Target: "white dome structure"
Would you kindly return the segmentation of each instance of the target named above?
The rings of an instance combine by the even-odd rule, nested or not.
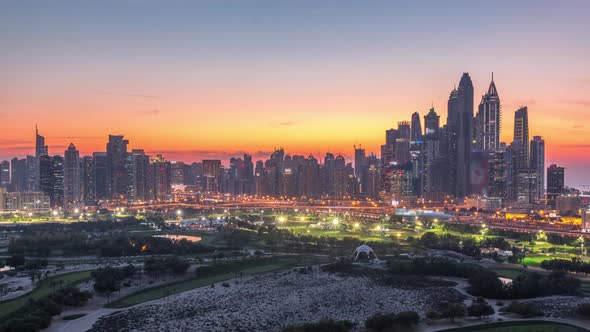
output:
[[[370,247],[365,244],[363,244],[356,249],[353,254],[353,259],[356,260],[374,260],[378,259],[372,248]]]

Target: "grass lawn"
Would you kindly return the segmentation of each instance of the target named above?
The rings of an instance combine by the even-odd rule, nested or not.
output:
[[[72,286],[90,279],[92,271],[81,271],[68,273],[52,276],[39,282],[38,283],[34,290],[16,298],[0,302],[0,321],[5,319],[13,313],[26,305],[29,299],[38,299],[51,294],[54,289],[51,282],[53,281],[57,282],[56,289],[60,287],[61,281],[63,281],[63,287]]]
[[[384,242],[389,243],[393,242],[390,238],[392,235],[404,240],[409,236],[419,237],[424,233],[421,231],[412,230],[412,229],[384,226],[390,229],[387,231],[375,231],[376,223],[367,224],[359,223],[358,229],[353,228],[352,223],[348,222],[346,227],[340,229],[337,227],[311,227],[311,222],[289,222],[277,225],[280,228],[287,229],[295,234],[302,235],[308,235],[316,237],[331,237],[339,239],[346,237],[350,237],[357,238],[364,242]],[[324,224],[329,225],[329,223],[325,223]]]
[[[145,289],[123,297],[106,305],[107,308],[123,308],[173,295],[193,289],[221,282],[236,277],[236,273],[243,273],[244,275],[274,271],[288,268],[306,263],[312,263],[297,257],[278,257],[256,260],[249,260],[222,264],[223,268],[219,269],[216,273],[201,277],[197,277],[168,284]]]

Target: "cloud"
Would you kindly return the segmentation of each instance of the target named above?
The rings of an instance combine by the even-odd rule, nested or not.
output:
[[[274,128],[285,127],[290,127],[295,125],[299,122],[297,121],[291,120],[287,120],[285,121],[281,121],[279,122],[275,121],[271,121],[269,124],[270,126]]]
[[[572,126],[572,129],[579,129],[584,127],[584,125],[576,125]]]
[[[156,115],[160,114],[160,110],[156,109],[153,109],[149,110],[141,110],[137,112],[144,115],[152,115],[156,116]]]
[[[590,99],[561,99],[563,100],[558,100],[555,102],[559,103],[572,104],[586,107],[590,107]]]
[[[139,98],[156,99],[158,98],[158,96],[149,94],[141,93],[116,92],[110,91],[99,90],[98,93],[107,95],[125,97]]]
[[[570,148],[583,149],[590,148],[590,144],[560,144],[562,145],[558,145],[558,147],[563,148]]]

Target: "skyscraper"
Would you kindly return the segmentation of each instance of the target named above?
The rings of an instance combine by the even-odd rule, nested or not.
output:
[[[473,107],[474,103],[473,86],[471,79],[468,73],[463,73],[460,81],[458,90],[457,113],[458,120],[457,125],[457,153],[456,180],[455,197],[464,197],[470,194],[471,188],[471,160],[473,141],[473,134],[472,130],[473,118]]]
[[[541,136],[534,136],[530,143],[531,143],[530,154],[530,167],[536,174],[536,183],[535,187],[536,191],[535,196],[536,199],[540,199],[544,198],[544,194],[545,178],[544,174],[545,170],[545,143]]]
[[[26,185],[27,179],[26,174],[27,172],[26,159],[13,158],[11,161],[11,177],[10,175],[11,183],[11,187],[12,191],[18,192],[22,192],[27,191]]]
[[[108,181],[109,183],[108,170],[109,165],[108,163],[107,152],[93,152],[93,164],[94,194],[94,199],[99,200],[103,200],[108,198],[109,191],[108,190]]]
[[[565,169],[554,164],[547,168],[547,194],[548,200],[551,205],[555,206],[555,199],[563,193],[564,189]]]
[[[526,153],[525,160],[528,164],[529,158],[529,139],[528,116],[528,109],[526,106],[522,106],[515,112],[514,129],[514,141],[518,141],[524,145],[524,150]]]
[[[90,156],[85,156],[81,158],[80,167],[81,189],[81,201],[87,204],[92,204],[95,198],[94,195],[94,187],[93,158]]]
[[[108,197],[114,199],[126,197],[131,190],[130,186],[131,184],[130,174],[128,165],[127,146],[129,141],[124,139],[124,136],[120,135],[109,135],[109,141],[106,146],[107,152],[107,189]]]
[[[64,157],[57,155],[53,156],[43,155],[40,158],[40,190],[50,197],[50,203],[52,207],[62,206],[64,199]]]
[[[44,136],[39,135],[37,124],[35,127],[35,133],[36,137],[35,142],[35,160],[31,159],[29,163],[33,163],[29,168],[31,173],[29,176],[30,179],[29,190],[36,191],[40,190],[40,168],[39,161],[41,156],[48,155],[48,148],[45,144],[45,140]]]
[[[424,116],[425,130],[424,134],[425,136],[429,136],[434,138],[438,138],[438,133],[440,125],[440,117],[435,111],[434,107],[431,107],[428,114]]]
[[[418,112],[414,112],[411,117],[411,141],[420,141],[422,138],[422,128],[421,123],[420,116]]]
[[[459,91],[455,88],[450,93],[447,105],[447,124],[443,129],[445,136],[444,138],[446,147],[443,152],[448,162],[448,168],[449,172],[448,177],[448,184],[446,186],[451,194],[455,195],[457,184],[457,172],[458,152],[457,148],[458,140],[459,112],[458,114]]]
[[[133,149],[131,153],[132,181],[132,191],[130,197],[130,199],[137,201],[147,201],[153,199],[150,195],[150,182],[149,178],[150,158],[146,155],[142,149]]]
[[[78,202],[80,201],[80,193],[81,189],[80,178],[81,178],[80,171],[80,161],[79,152],[76,148],[73,143],[70,143],[69,147],[64,153],[64,206],[67,206],[67,204]]]
[[[0,186],[2,187],[6,187],[10,185],[10,162],[6,160],[5,160],[0,163]]]
[[[218,192],[220,188],[221,168],[221,160],[203,160],[203,190],[209,192]]]
[[[492,75],[492,79],[488,89],[487,93],[483,95],[478,110],[476,117],[476,125],[475,132],[476,148],[480,150],[495,150],[499,147],[500,141],[501,117],[501,111],[500,100],[493,78],[493,72]]]

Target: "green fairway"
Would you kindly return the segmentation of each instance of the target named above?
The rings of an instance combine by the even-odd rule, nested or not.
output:
[[[381,226],[380,224],[372,223],[356,223],[349,222],[345,224],[338,226],[325,222],[320,226],[316,224],[308,222],[288,222],[283,224],[279,224],[278,228],[287,229],[298,235],[307,235],[317,237],[331,237],[339,239],[347,237],[353,237],[365,242],[378,242],[393,243],[392,237],[404,240],[409,236],[420,237],[424,232],[397,226],[385,225]],[[386,230],[376,230],[378,226],[388,229]]]
[[[504,322],[457,328],[444,330],[450,332],[466,332],[470,331],[483,332],[578,332],[589,331],[585,329],[568,324],[546,321],[519,321],[517,322]]]
[[[51,277],[38,282],[34,290],[19,297],[12,299],[0,302],[0,321],[5,319],[11,314],[25,306],[30,299],[38,299],[49,295],[53,290],[78,284],[91,278],[91,270],[87,271],[81,271],[62,274]]]
[[[220,269],[215,273],[202,277],[197,277],[168,284],[154,287],[142,290],[119,299],[105,306],[109,308],[123,308],[158,299],[197,288],[221,282],[235,277],[239,273],[243,273],[244,275],[274,271],[313,262],[302,260],[297,257],[278,257],[274,258],[251,260],[247,260],[238,262],[219,264]]]

